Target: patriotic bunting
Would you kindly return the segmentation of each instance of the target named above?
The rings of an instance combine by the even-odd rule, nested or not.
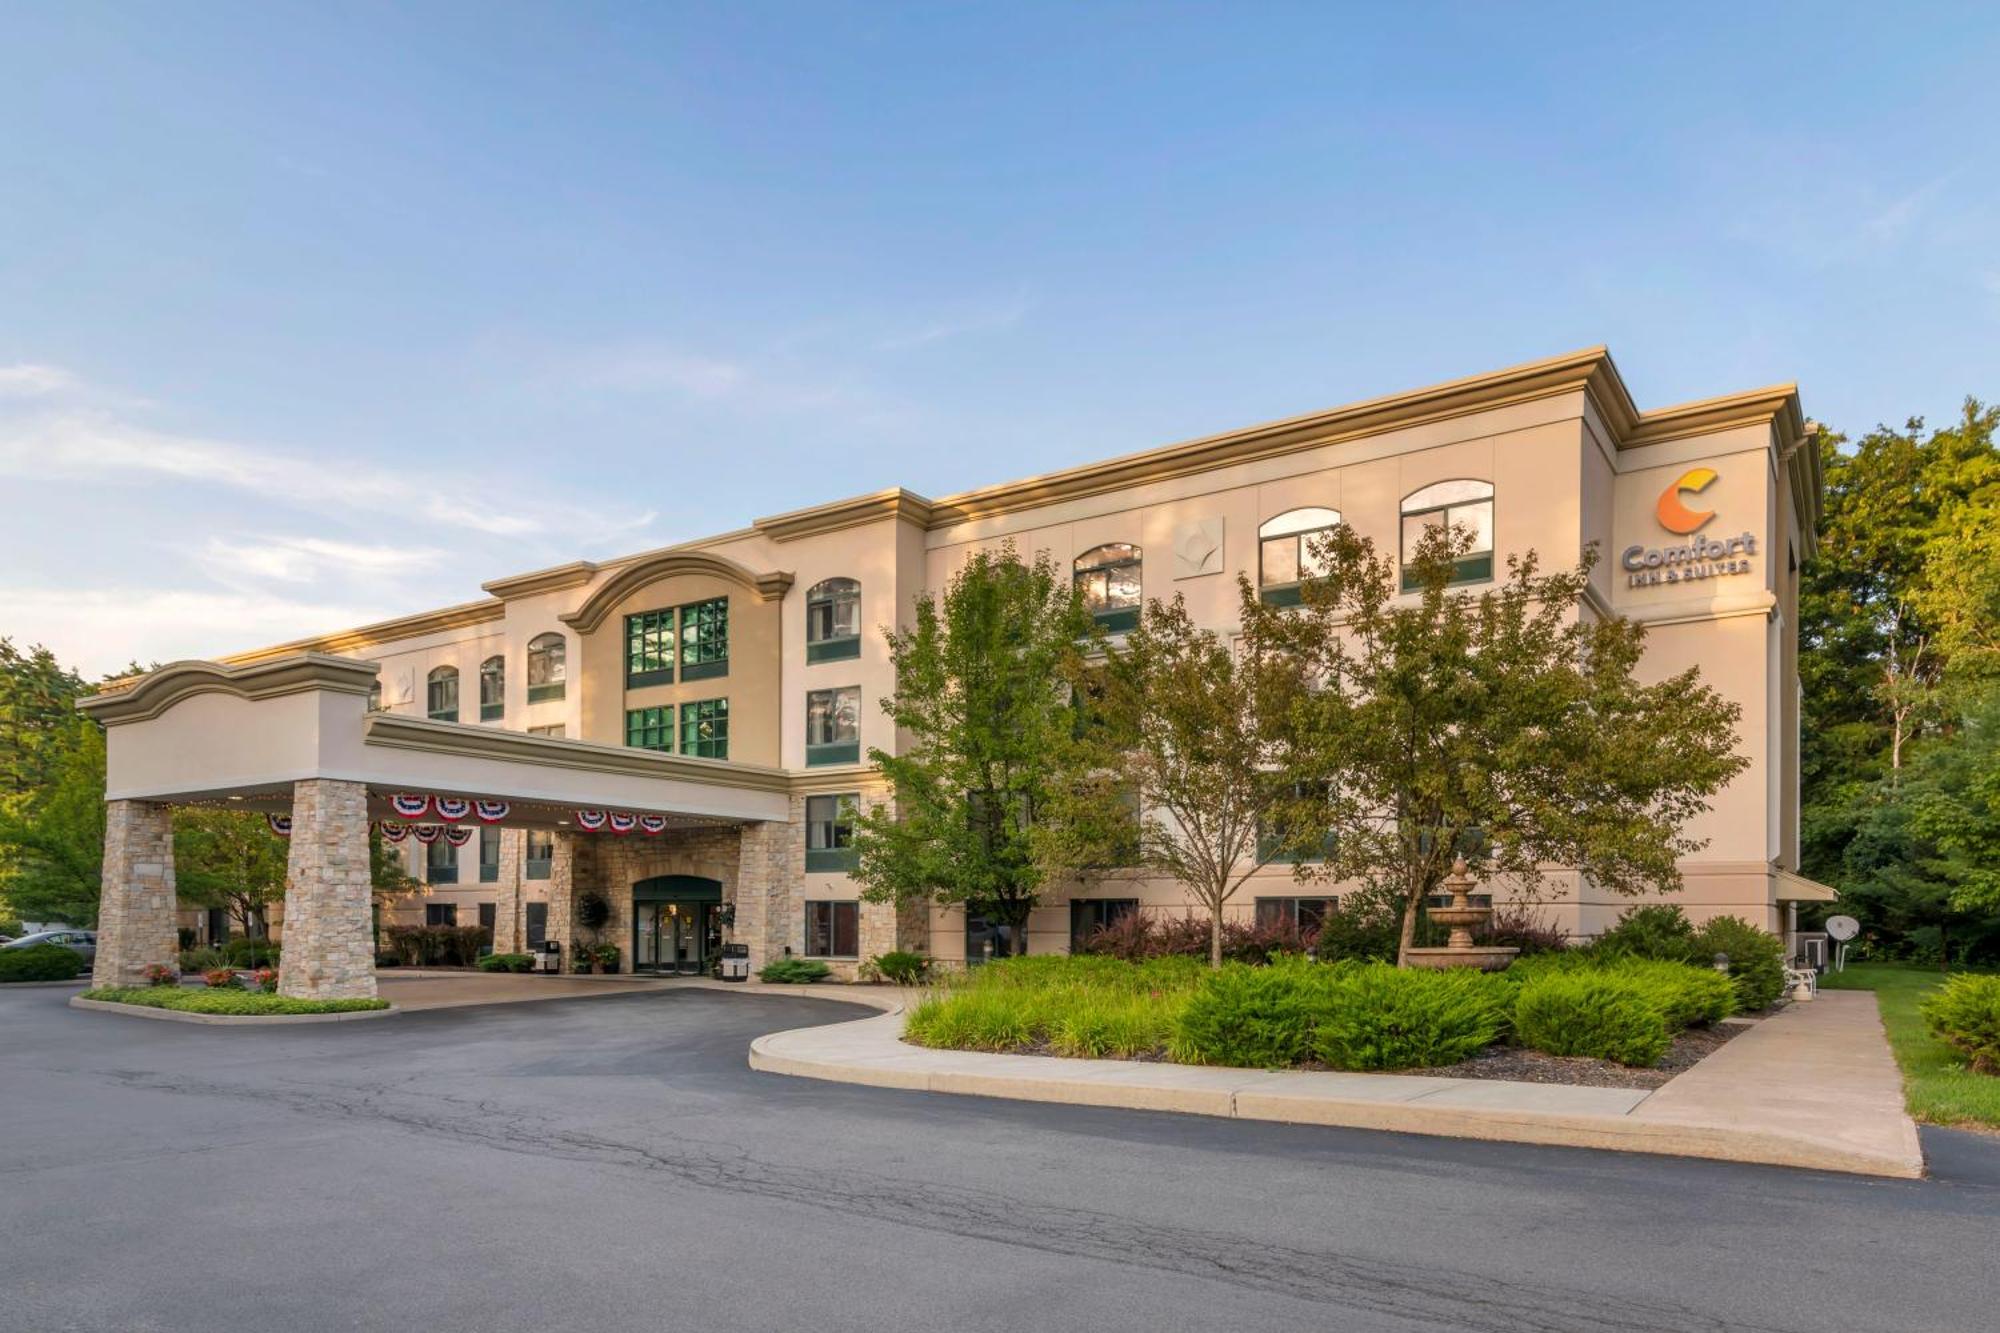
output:
[[[390,843],[401,843],[409,836],[411,829],[409,825],[388,821],[380,821],[379,828],[382,835]]]
[[[433,806],[436,813],[443,821],[450,822],[464,819],[471,812],[471,802],[462,798],[436,797],[433,801]]]
[[[607,821],[606,811],[601,810],[576,810],[575,815],[577,824],[583,831],[594,832],[603,829]]]
[[[608,823],[612,833],[620,835],[629,834],[636,826],[636,817],[628,813],[612,812],[608,814]]]
[[[390,795],[390,804],[397,813],[407,819],[419,819],[429,811],[431,806],[431,798],[426,795],[415,795],[404,793]]]
[[[665,816],[655,815],[643,815],[638,817],[638,824],[642,833],[649,835],[658,835],[663,833],[668,825]]]
[[[443,831],[443,826],[432,824],[413,825],[411,831],[419,842],[427,845],[436,842]]]
[[[473,805],[474,812],[479,820],[486,823],[495,823],[505,820],[511,811],[509,803],[501,801],[475,801]]]
[[[466,845],[471,839],[475,830],[468,826],[449,826],[444,828],[444,837],[451,846],[458,847]]]
[[[267,823],[272,833],[288,838],[292,832],[293,820],[291,816],[273,813],[267,813]]]

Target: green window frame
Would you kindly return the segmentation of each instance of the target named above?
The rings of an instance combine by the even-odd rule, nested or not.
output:
[[[681,678],[685,681],[719,678],[728,675],[728,597],[722,597],[681,606],[680,664]]]
[[[841,688],[811,691],[807,696],[806,725],[806,762],[808,767],[859,762],[860,688],[855,685]]]
[[[856,856],[853,846],[854,822],[860,806],[858,792],[807,796],[805,804],[806,841],[805,869],[810,872],[845,872],[853,870],[856,864]]]
[[[425,882],[432,885],[456,884],[458,880],[458,848],[450,844],[444,836],[439,836],[435,841],[425,846]]]
[[[1303,578],[1325,572],[1321,563],[1310,551],[1312,539],[1340,525],[1343,518],[1338,510],[1317,506],[1292,509],[1265,521],[1259,528],[1259,598],[1268,605],[1293,606],[1301,603]]]
[[[496,654],[481,662],[479,674],[480,702],[480,721],[485,722],[503,719],[505,710],[505,658]]]
[[[728,760],[728,699],[724,697],[682,703],[679,710],[680,752],[685,755],[718,760]]]
[[[855,579],[839,577],[823,580],[808,590],[806,608],[806,639],[808,663],[858,658],[860,654],[860,621],[861,585]]]
[[[479,830],[478,851],[478,878],[480,883],[494,883],[499,881],[501,832],[500,828],[490,825],[482,825]]]
[[[1112,633],[1128,632],[1139,624],[1142,599],[1142,550],[1137,544],[1111,543],[1096,547],[1080,556],[1073,563],[1073,581],[1085,608],[1101,628]]]
[[[1313,863],[1326,860],[1332,853],[1334,834],[1329,828],[1323,836],[1316,854],[1303,854],[1287,848],[1286,830],[1282,826],[1266,827],[1261,820],[1257,832],[1256,859],[1261,864],[1286,864]],[[1291,795],[1304,798],[1318,784],[1300,783],[1291,787]]]
[[[459,671],[454,667],[442,666],[429,671],[426,684],[428,717],[434,720],[459,722]]]
[[[1303,932],[1318,932],[1327,917],[1338,909],[1338,895],[1314,896],[1260,896],[1254,899],[1254,926],[1260,930],[1289,925]]]
[[[676,611],[668,608],[629,614],[625,618],[626,674],[627,689],[674,682],[675,676]]]
[[[527,650],[527,699],[529,703],[563,700],[566,693],[566,640],[560,633],[548,632],[530,639]]]
[[[551,879],[554,847],[554,835],[552,831],[529,829],[525,836],[524,878],[530,880],[546,880]]]
[[[805,929],[804,956],[822,958],[859,958],[859,902],[851,900],[807,901],[804,905]]]
[[[1491,483],[1470,479],[1456,479],[1431,484],[1405,497],[1401,504],[1401,590],[1407,593],[1419,588],[1410,566],[1414,547],[1429,527],[1444,525],[1465,528],[1473,538],[1473,547],[1454,562],[1450,586],[1492,581],[1494,570],[1494,489]]]
[[[674,711],[671,705],[626,710],[626,746],[670,753],[674,750]]]

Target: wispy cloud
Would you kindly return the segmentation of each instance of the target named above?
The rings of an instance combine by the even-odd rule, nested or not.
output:
[[[0,367],[0,398],[38,398],[64,393],[81,387],[82,380],[72,372],[58,366],[30,363],[18,363]]]
[[[1021,323],[1034,308],[1034,301],[1023,293],[1010,298],[971,306],[910,331],[887,338],[877,344],[879,350],[892,351],[920,347],[967,335],[1009,329]]]
[[[401,577],[441,566],[447,553],[435,548],[361,544],[313,537],[267,537],[234,540],[211,536],[200,554],[201,565],[221,582],[232,583],[243,577],[289,583],[311,583],[330,573],[367,578]]]
[[[92,589],[0,586],[0,625],[33,627],[29,636],[92,676],[120,670],[133,661],[146,664],[191,658],[206,658],[264,643],[279,642],[384,618],[394,610],[359,602],[321,602],[273,595],[135,587]]]
[[[745,387],[752,377],[746,368],[734,362],[689,353],[661,344],[640,343],[582,349],[554,357],[547,369],[548,376],[581,388],[625,392],[671,391],[699,398],[726,396]]]
[[[1861,235],[1876,246],[1890,246],[1896,244],[1922,220],[1950,183],[1954,174],[1948,172],[1900,195],[1865,219],[1860,229]]]

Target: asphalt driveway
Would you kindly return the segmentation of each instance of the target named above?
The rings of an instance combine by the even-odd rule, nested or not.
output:
[[[1903,1183],[1701,1162],[895,1092],[753,1074],[743,1060],[754,1034],[866,1013],[821,1001],[685,990],[405,1014],[386,1022],[247,1031],[147,1022],[69,1010],[61,989],[0,994],[0,1330],[620,1329],[1009,1330],[1990,1330],[1993,1237],[2000,1232],[2000,1143],[1957,1134],[1927,1136],[1939,1179]]]

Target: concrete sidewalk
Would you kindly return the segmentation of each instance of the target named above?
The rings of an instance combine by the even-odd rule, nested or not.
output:
[[[900,1041],[908,996],[871,987],[820,993],[888,1009],[888,1013],[852,1022],[769,1034],[751,1043],[750,1064],[768,1072],[885,1087],[1506,1141],[1700,1157],[1896,1177],[1918,1177],[1924,1169],[1916,1128],[1903,1109],[1901,1082],[1871,993],[1831,992],[1762,1021],[1659,1090],[1597,1088],[1403,1075],[1210,1068],[1170,1064],[929,1050]]]

